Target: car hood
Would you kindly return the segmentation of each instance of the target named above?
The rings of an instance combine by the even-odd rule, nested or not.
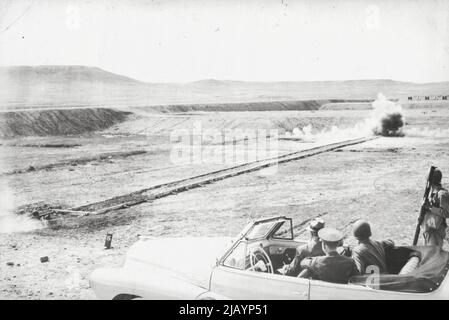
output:
[[[173,277],[179,278],[201,287],[208,289],[211,270],[215,265],[217,259],[231,243],[232,238],[226,237],[215,238],[207,237],[185,237],[181,238],[163,238],[159,239],[149,238],[144,238],[135,243],[128,252],[124,268],[149,269],[148,272],[155,272]]]

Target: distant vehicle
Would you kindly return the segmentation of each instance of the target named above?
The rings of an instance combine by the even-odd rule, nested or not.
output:
[[[339,284],[304,278],[291,277],[280,274],[277,270],[294,257],[296,247],[304,242],[294,239],[292,219],[283,216],[256,220],[248,224],[235,239],[225,238],[191,238],[141,239],[130,248],[124,266],[120,268],[104,268],[95,270],[90,277],[90,285],[99,299],[112,299],[116,300],[129,299],[449,299],[449,280],[446,276],[449,266],[448,252],[433,247],[413,246],[395,247],[387,256],[387,264],[391,274],[354,276],[347,284]],[[419,252],[421,259],[419,265],[407,274],[398,274],[399,270],[406,264],[412,252]],[[349,246],[341,254],[350,254]]]

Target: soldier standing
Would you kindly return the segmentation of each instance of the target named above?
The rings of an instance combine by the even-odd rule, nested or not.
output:
[[[430,180],[431,189],[428,200],[429,203],[426,209],[426,213],[421,227],[423,231],[424,243],[428,246],[439,246],[441,249],[446,235],[447,224],[446,220],[449,216],[449,194],[448,190],[442,187],[441,183],[442,177],[442,172],[436,168]]]

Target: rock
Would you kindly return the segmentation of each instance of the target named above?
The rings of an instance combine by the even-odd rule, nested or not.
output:
[[[9,266],[14,266],[14,262],[7,262],[6,265]]]
[[[29,172],[36,171],[35,167],[31,165],[27,168],[28,173]]]
[[[49,260],[48,256],[45,256],[40,258],[41,263],[45,263],[50,261]]]

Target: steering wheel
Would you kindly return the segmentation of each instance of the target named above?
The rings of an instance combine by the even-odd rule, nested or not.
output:
[[[255,249],[250,251],[249,254],[250,266],[247,270],[256,271],[256,268],[262,272],[269,273],[274,273],[271,259],[270,258],[266,252],[261,248],[257,248]]]

